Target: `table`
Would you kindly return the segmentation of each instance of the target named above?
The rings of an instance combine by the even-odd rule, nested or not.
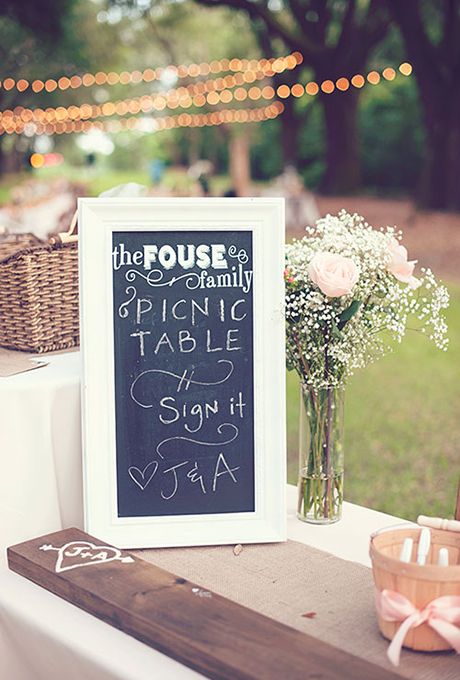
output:
[[[49,356],[50,366],[0,380],[0,457],[4,469],[7,464],[9,473],[0,477],[0,679],[17,680],[150,680],[155,677],[165,680],[194,679],[202,676],[60,599],[8,570],[5,561],[5,547],[40,534],[58,530],[67,526],[82,526],[81,452],[79,378],[80,372],[79,353]],[[345,559],[369,565],[368,550],[369,534],[377,529],[400,522],[398,518],[345,502],[343,520],[337,524],[321,527],[301,523],[295,516],[296,488],[288,485],[288,538],[316,547]]]
[[[0,677],[10,680],[111,680],[150,680],[155,677],[165,680],[194,679],[202,676],[71,605],[11,572],[0,568]],[[288,486],[288,538],[312,545],[346,559],[368,564],[367,556],[369,535],[374,530],[398,522],[397,518],[351,504],[345,503],[343,520],[334,526],[318,527],[301,523],[295,516],[296,488]]]
[[[48,365],[28,372],[0,379],[0,461],[3,473],[0,477],[0,547],[25,540],[33,536],[60,529],[64,526],[81,526],[83,520],[82,505],[81,440],[80,417],[80,355],[78,351],[57,355],[47,356]]]

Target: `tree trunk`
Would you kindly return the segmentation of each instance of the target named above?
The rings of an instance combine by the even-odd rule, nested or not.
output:
[[[222,159],[222,155],[220,151],[221,148],[227,148],[229,134],[225,126],[213,126],[206,133],[212,136],[213,143],[211,145],[206,157],[212,162],[215,174],[223,174],[228,171],[226,162]]]
[[[329,194],[351,193],[359,188],[361,179],[357,108],[359,93],[355,90],[350,90],[345,92],[337,91],[331,94],[320,94],[323,107],[325,127],[326,149],[326,169],[321,186],[322,192]]]
[[[18,151],[15,145],[8,149],[9,150],[2,149],[1,158],[1,170],[3,174],[14,173],[20,172],[23,168],[23,162],[22,164],[23,154],[19,151]]]
[[[428,109],[425,105],[426,138],[425,159],[420,190],[419,201],[423,207],[435,209],[460,210],[460,98],[457,92],[452,92],[449,88],[448,95],[440,93],[436,100],[441,105]]]
[[[237,196],[241,197],[248,196],[250,192],[250,185],[251,181],[250,172],[249,139],[249,133],[245,127],[239,134],[232,134],[229,145],[229,157],[230,173],[232,184]]]
[[[195,164],[199,160],[200,156],[200,130],[195,127],[191,127],[187,130],[189,138],[188,142],[188,165],[191,166]]]
[[[433,27],[428,22],[428,17],[424,16],[420,0],[386,0],[402,33],[407,50],[409,59],[413,65],[421,103],[423,107],[426,139],[423,170],[420,184],[419,203],[426,208],[454,210],[460,210],[460,93],[458,85],[458,77],[460,65],[458,46],[460,34],[459,9],[459,1],[455,0],[438,4],[441,11],[438,24]],[[437,40],[432,38],[436,32]]]
[[[284,110],[280,118],[283,168],[291,166],[298,170],[299,140],[299,135],[303,121],[295,111],[295,103],[292,97],[283,100]]]
[[[297,170],[299,165],[299,136],[303,122],[303,117],[296,110],[296,103],[294,97],[290,96],[283,100],[284,110],[279,119],[281,128],[281,134],[280,136],[283,168],[292,167]],[[276,74],[273,78],[273,85],[276,91],[281,84],[286,84],[292,87],[297,81],[299,77],[297,70]],[[270,50],[271,55],[274,50]],[[267,49],[266,54],[270,52]]]

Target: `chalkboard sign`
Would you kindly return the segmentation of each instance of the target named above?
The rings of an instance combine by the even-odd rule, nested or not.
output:
[[[82,342],[84,358],[84,398],[86,529],[122,546],[137,547],[283,540],[284,536],[285,445],[284,438],[283,236],[283,213],[280,199],[82,199],[80,206],[82,317]]]

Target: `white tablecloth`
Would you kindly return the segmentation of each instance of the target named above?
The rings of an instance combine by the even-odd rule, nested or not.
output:
[[[0,530],[0,680],[149,680],[174,680],[191,679],[200,675],[7,570],[5,560],[5,546],[70,526],[82,526],[81,440],[80,430],[79,357],[78,352],[48,357],[50,366],[0,380]],[[345,502],[343,521],[330,526],[321,527],[304,524],[295,518],[296,488],[288,486],[288,537],[350,560],[369,565],[368,550],[369,533],[378,529],[398,522],[397,518]]]
[[[25,540],[37,535],[71,526],[82,526],[82,504],[81,441],[80,416],[80,353],[73,352],[47,357],[48,366],[6,378],[0,378],[0,462],[1,466],[0,483],[0,547]]]

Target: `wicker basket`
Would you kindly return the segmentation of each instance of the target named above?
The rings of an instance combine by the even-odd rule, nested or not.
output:
[[[15,254],[18,250],[42,244],[42,243],[35,235],[28,233],[23,233],[19,234],[10,234],[0,237],[0,261],[7,258],[10,255]]]
[[[47,244],[30,246],[30,241],[18,241],[15,248],[11,248],[11,243],[0,244],[0,345],[9,348],[40,353],[71,348],[79,345],[78,261],[78,243],[73,235],[74,223],[69,233]]]

